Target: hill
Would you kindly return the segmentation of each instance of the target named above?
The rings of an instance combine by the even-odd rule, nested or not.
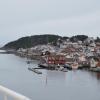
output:
[[[25,48],[29,48],[35,46],[39,44],[45,44],[53,42],[54,42],[55,44],[58,39],[58,38],[62,38],[60,36],[56,35],[35,35],[33,36],[23,37],[15,41],[7,43],[3,48],[8,49],[14,49]]]
[[[6,49],[15,49],[24,48],[28,48],[41,44],[41,45],[44,44],[53,43],[53,45],[56,45],[58,39],[60,38],[62,40],[70,39],[70,41],[75,42],[76,40],[79,41],[77,40],[82,41],[83,41],[88,38],[88,36],[82,35],[73,36],[69,38],[70,37],[63,37],[56,35],[51,35],[48,34],[44,35],[37,35],[31,36],[23,37],[15,41],[10,42],[6,44],[3,48]]]

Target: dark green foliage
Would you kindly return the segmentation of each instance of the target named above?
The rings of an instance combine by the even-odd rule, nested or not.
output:
[[[95,41],[96,42],[100,42],[100,38],[98,36]]]
[[[75,35],[77,36],[72,36],[70,39],[70,41],[75,42],[79,41],[83,41],[87,39],[89,37],[85,35]]]
[[[8,49],[16,49],[16,50],[20,48],[29,48],[40,44],[43,45],[41,44],[46,44],[51,43],[56,46],[57,44],[58,39],[60,38],[62,40],[60,41],[65,40],[70,38],[68,37],[63,37],[56,35],[51,35],[48,34],[44,35],[37,35],[25,37],[23,37],[15,41],[9,43],[4,46],[3,48]],[[88,36],[82,35],[76,35],[78,36],[74,36],[69,39],[73,42],[74,42],[78,40],[84,41],[84,40],[88,38]]]
[[[39,44],[45,44],[53,42],[55,42],[59,39],[57,38],[60,38],[60,36],[54,35],[34,35],[36,36],[24,37],[23,37],[15,41],[9,43],[4,46],[4,48],[9,49],[14,49],[25,48],[29,48],[33,46],[35,46]]]
[[[10,48],[14,49],[25,48],[31,47],[32,44],[31,41],[30,37],[24,37],[22,38],[21,38],[15,41],[9,43],[4,46],[6,48]]]
[[[63,40],[65,40],[69,39],[69,37],[63,37]]]

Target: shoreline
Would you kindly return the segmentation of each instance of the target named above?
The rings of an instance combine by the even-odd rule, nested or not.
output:
[[[0,53],[5,54],[13,54],[20,57],[25,58],[27,58],[31,60],[35,60],[40,61],[42,58],[42,56],[38,54],[34,53],[30,54],[31,53],[21,52],[17,52],[19,51],[8,49],[10,50],[6,49],[0,49],[0,50],[4,50],[6,52],[0,52]],[[88,69],[89,71],[94,72],[98,72],[99,73],[100,72],[100,68],[96,67],[93,68],[89,67],[87,68],[83,66],[82,65],[81,69],[80,68],[80,66],[77,70]],[[72,70],[73,70],[73,69],[72,68]]]

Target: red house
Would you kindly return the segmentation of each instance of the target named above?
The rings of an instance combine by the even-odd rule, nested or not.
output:
[[[52,55],[48,56],[48,62],[46,63],[51,64],[59,65],[58,64],[64,65],[65,63],[65,56],[61,55]]]

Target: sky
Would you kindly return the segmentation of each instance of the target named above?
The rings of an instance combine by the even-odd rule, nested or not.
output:
[[[75,35],[81,35],[81,34],[95,37],[100,36],[100,0],[0,0],[0,45],[2,45],[6,44],[6,43],[17,39],[21,37],[26,36],[41,34],[54,34],[64,36],[70,36],[68,37]]]

